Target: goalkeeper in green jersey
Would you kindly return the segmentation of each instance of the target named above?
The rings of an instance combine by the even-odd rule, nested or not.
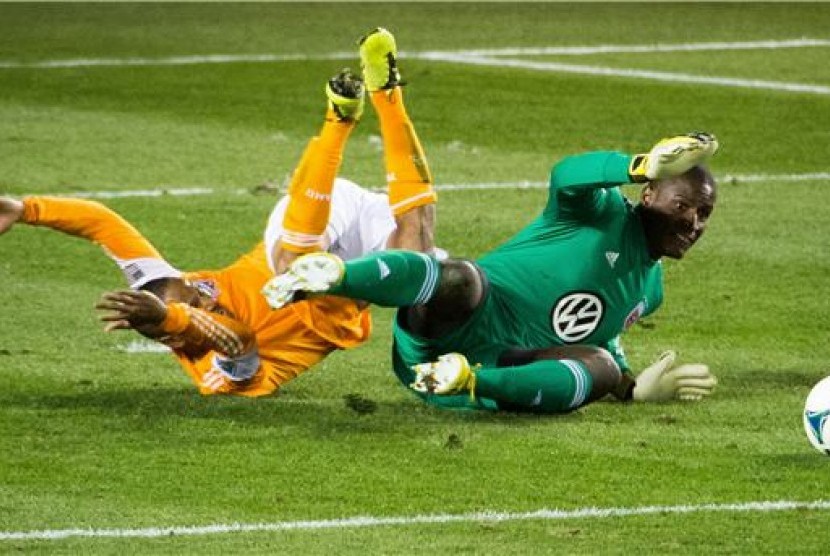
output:
[[[344,262],[329,253],[316,253],[297,259],[286,273],[272,279],[263,291],[273,308],[289,303],[297,292],[322,292],[399,308],[394,329],[393,362],[397,377],[429,402],[442,407],[512,410],[546,413],[567,412],[610,394],[624,400],[661,401],[672,399],[698,400],[710,393],[717,382],[705,365],[675,365],[672,351],[634,378],[619,343],[619,335],[640,318],[655,311],[663,300],[661,257],[680,259],[704,232],[716,200],[716,183],[704,164],[719,147],[714,136],[702,133],[664,139],[646,154],[631,156],[616,152],[595,152],[569,157],[557,163],[551,172],[549,198],[540,216],[511,239],[475,262],[462,259],[438,260],[422,253],[391,250]],[[644,183],[640,202],[635,206],[625,199],[618,186],[628,183]]]

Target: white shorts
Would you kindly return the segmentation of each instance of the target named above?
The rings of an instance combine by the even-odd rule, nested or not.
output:
[[[324,234],[324,241],[328,251],[345,260],[353,259],[369,253],[385,249],[389,237],[397,226],[388,203],[388,195],[367,191],[349,180],[337,178],[333,185],[330,218]],[[272,258],[273,249],[283,232],[283,221],[289,198],[287,194],[277,203],[270,216],[264,235],[266,251],[269,266],[273,273],[275,267]]]

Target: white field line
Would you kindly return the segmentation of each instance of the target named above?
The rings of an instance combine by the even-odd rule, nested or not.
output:
[[[578,56],[583,55],[626,53],[649,53],[748,50],[763,49],[767,50],[820,47],[830,46],[830,39],[797,38],[793,39],[726,42],[634,44],[624,45],[617,44],[539,47],[507,47],[492,49],[473,49],[450,51],[399,51],[400,58],[419,58],[432,59],[446,55],[479,56],[552,55]],[[336,60],[357,58],[356,52],[343,52],[314,54],[224,54],[186,55],[157,58],[136,57],[122,58],[88,58],[30,61],[0,60],[0,69],[54,69],[58,68],[132,66],[163,66],[242,63],[266,63],[309,60]]]
[[[204,186],[192,187],[164,187],[145,189],[102,190],[38,193],[14,195],[19,198],[27,196],[47,195],[86,198],[106,199],[140,197],[155,198],[167,196],[203,196],[221,194],[241,195],[250,193],[251,189],[241,188],[224,188]],[[718,176],[720,183],[760,183],[830,181],[830,171],[798,174],[730,174]],[[501,182],[458,184],[436,184],[434,188],[438,191],[463,191],[529,189],[542,189],[548,187],[548,181],[517,181],[515,182]],[[366,187],[369,191],[384,192],[385,187]],[[280,189],[279,195],[285,191]]]
[[[312,60],[336,60],[357,58],[356,52],[332,52],[318,55],[296,54],[227,54],[187,55],[157,58],[134,57],[130,58],[88,58],[53,60],[45,60],[34,62],[24,62],[8,60],[0,62],[0,69],[51,69],[93,67],[165,66],[205,65],[214,64],[252,63],[267,63]]]
[[[499,68],[512,68],[559,73],[567,73],[597,76],[632,78],[675,83],[711,85],[732,87],[825,95],[830,95],[830,86],[727,77],[709,76],[651,70],[570,64],[554,62],[538,62],[526,60],[441,53],[432,53],[428,59],[435,61],[456,63]]]
[[[675,43],[671,44],[659,43],[655,44],[563,46],[541,47],[509,47],[503,48],[459,50],[451,53],[462,55],[471,56],[563,55],[569,56],[628,53],[654,53],[714,51],[785,49],[812,47],[825,47],[830,46],[830,40],[805,38],[797,39],[730,42]],[[414,57],[442,54],[442,52],[410,53]]]
[[[491,67],[516,68],[539,71],[642,79],[680,83],[709,85],[825,95],[830,95],[830,87],[822,85],[712,76],[702,76],[684,73],[570,64],[498,58],[492,56],[555,54],[577,55],[605,53],[651,53],[687,51],[713,51],[818,47],[830,46],[830,41],[823,39],[800,38],[783,40],[636,45],[604,45],[524,48],[512,47],[493,49],[449,51],[401,52],[401,58],[406,56],[442,62],[459,63]],[[313,59],[352,59],[357,56],[352,52],[335,52],[316,55],[296,54],[242,54],[238,55],[218,54],[195,56],[178,56],[162,58],[116,58],[49,60],[34,62],[0,61],[0,69],[33,68],[47,69],[104,66],[169,66],[203,64],[250,63],[267,63]]]
[[[720,504],[602,508],[591,507],[571,510],[543,509],[536,511],[519,513],[490,511],[459,514],[442,514],[388,517],[361,516],[327,520],[301,521],[288,521],[265,523],[233,523],[198,526],[156,527],[128,529],[70,529],[0,532],[0,540],[57,540],[76,537],[99,538],[151,538],[175,536],[198,536],[219,534],[295,530],[348,529],[387,526],[403,526],[455,523],[503,522],[537,520],[560,520],[628,517],[635,516],[721,512],[728,513],[806,510],[830,510],[830,501],[821,500],[806,502],[785,500]]]
[[[168,353],[172,350],[167,346],[163,344],[149,340],[133,340],[127,344],[123,344],[116,346],[117,350],[132,354],[159,353]]]
[[[164,187],[148,189],[128,189],[117,191],[80,191],[49,194],[80,198],[117,198],[140,197],[184,196],[190,196],[211,195],[217,192],[216,188],[210,187],[197,186],[195,187]],[[242,192],[244,190],[233,190]]]
[[[725,182],[733,181],[738,182],[792,182],[815,181],[830,181],[830,172],[812,172],[814,173],[791,174],[742,174],[718,176],[718,179]]]

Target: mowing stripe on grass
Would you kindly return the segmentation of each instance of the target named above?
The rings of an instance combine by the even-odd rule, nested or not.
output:
[[[250,188],[228,188],[202,186],[184,187],[170,187],[144,189],[126,189],[77,191],[23,194],[14,196],[21,197],[39,195],[47,195],[86,198],[108,199],[138,197],[147,197],[154,198],[168,196],[199,196],[219,194],[232,194],[239,195],[252,193]],[[791,174],[727,174],[716,177],[722,183],[756,183],[830,181],[830,172],[815,172],[811,173]],[[501,182],[458,184],[436,184],[435,189],[439,191],[462,191],[520,189],[536,189],[547,188],[549,184],[545,181],[518,181],[514,182]],[[385,187],[366,187],[369,191],[384,192]],[[281,189],[278,194],[285,192]]]
[[[0,532],[0,540],[56,540],[79,537],[96,538],[151,538],[177,536],[198,536],[220,534],[295,530],[347,529],[386,526],[405,526],[429,524],[497,522],[537,520],[561,520],[641,516],[659,514],[684,514],[710,512],[763,512],[805,510],[830,510],[830,501],[792,501],[782,500],[717,504],[596,508],[592,507],[568,510],[548,509],[519,513],[490,511],[459,514],[442,514],[382,517],[362,516],[328,520],[287,521],[266,523],[233,523],[196,526],[155,527],[126,529],[68,529]]]

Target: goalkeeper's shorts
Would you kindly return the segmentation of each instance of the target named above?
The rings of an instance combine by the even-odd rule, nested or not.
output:
[[[407,387],[415,380],[415,373],[412,369],[413,365],[437,360],[440,355],[455,352],[463,354],[472,365],[481,365],[487,367],[496,367],[500,354],[514,347],[509,340],[508,332],[503,325],[491,289],[485,296],[484,301],[467,322],[456,330],[440,338],[430,339],[419,336],[405,329],[403,324],[407,317],[407,308],[398,309],[394,325],[392,353],[393,369],[399,380]],[[496,402],[489,399],[477,397],[472,401],[468,393],[457,395],[432,395],[411,391],[427,402],[438,407],[460,409],[498,409]]]

